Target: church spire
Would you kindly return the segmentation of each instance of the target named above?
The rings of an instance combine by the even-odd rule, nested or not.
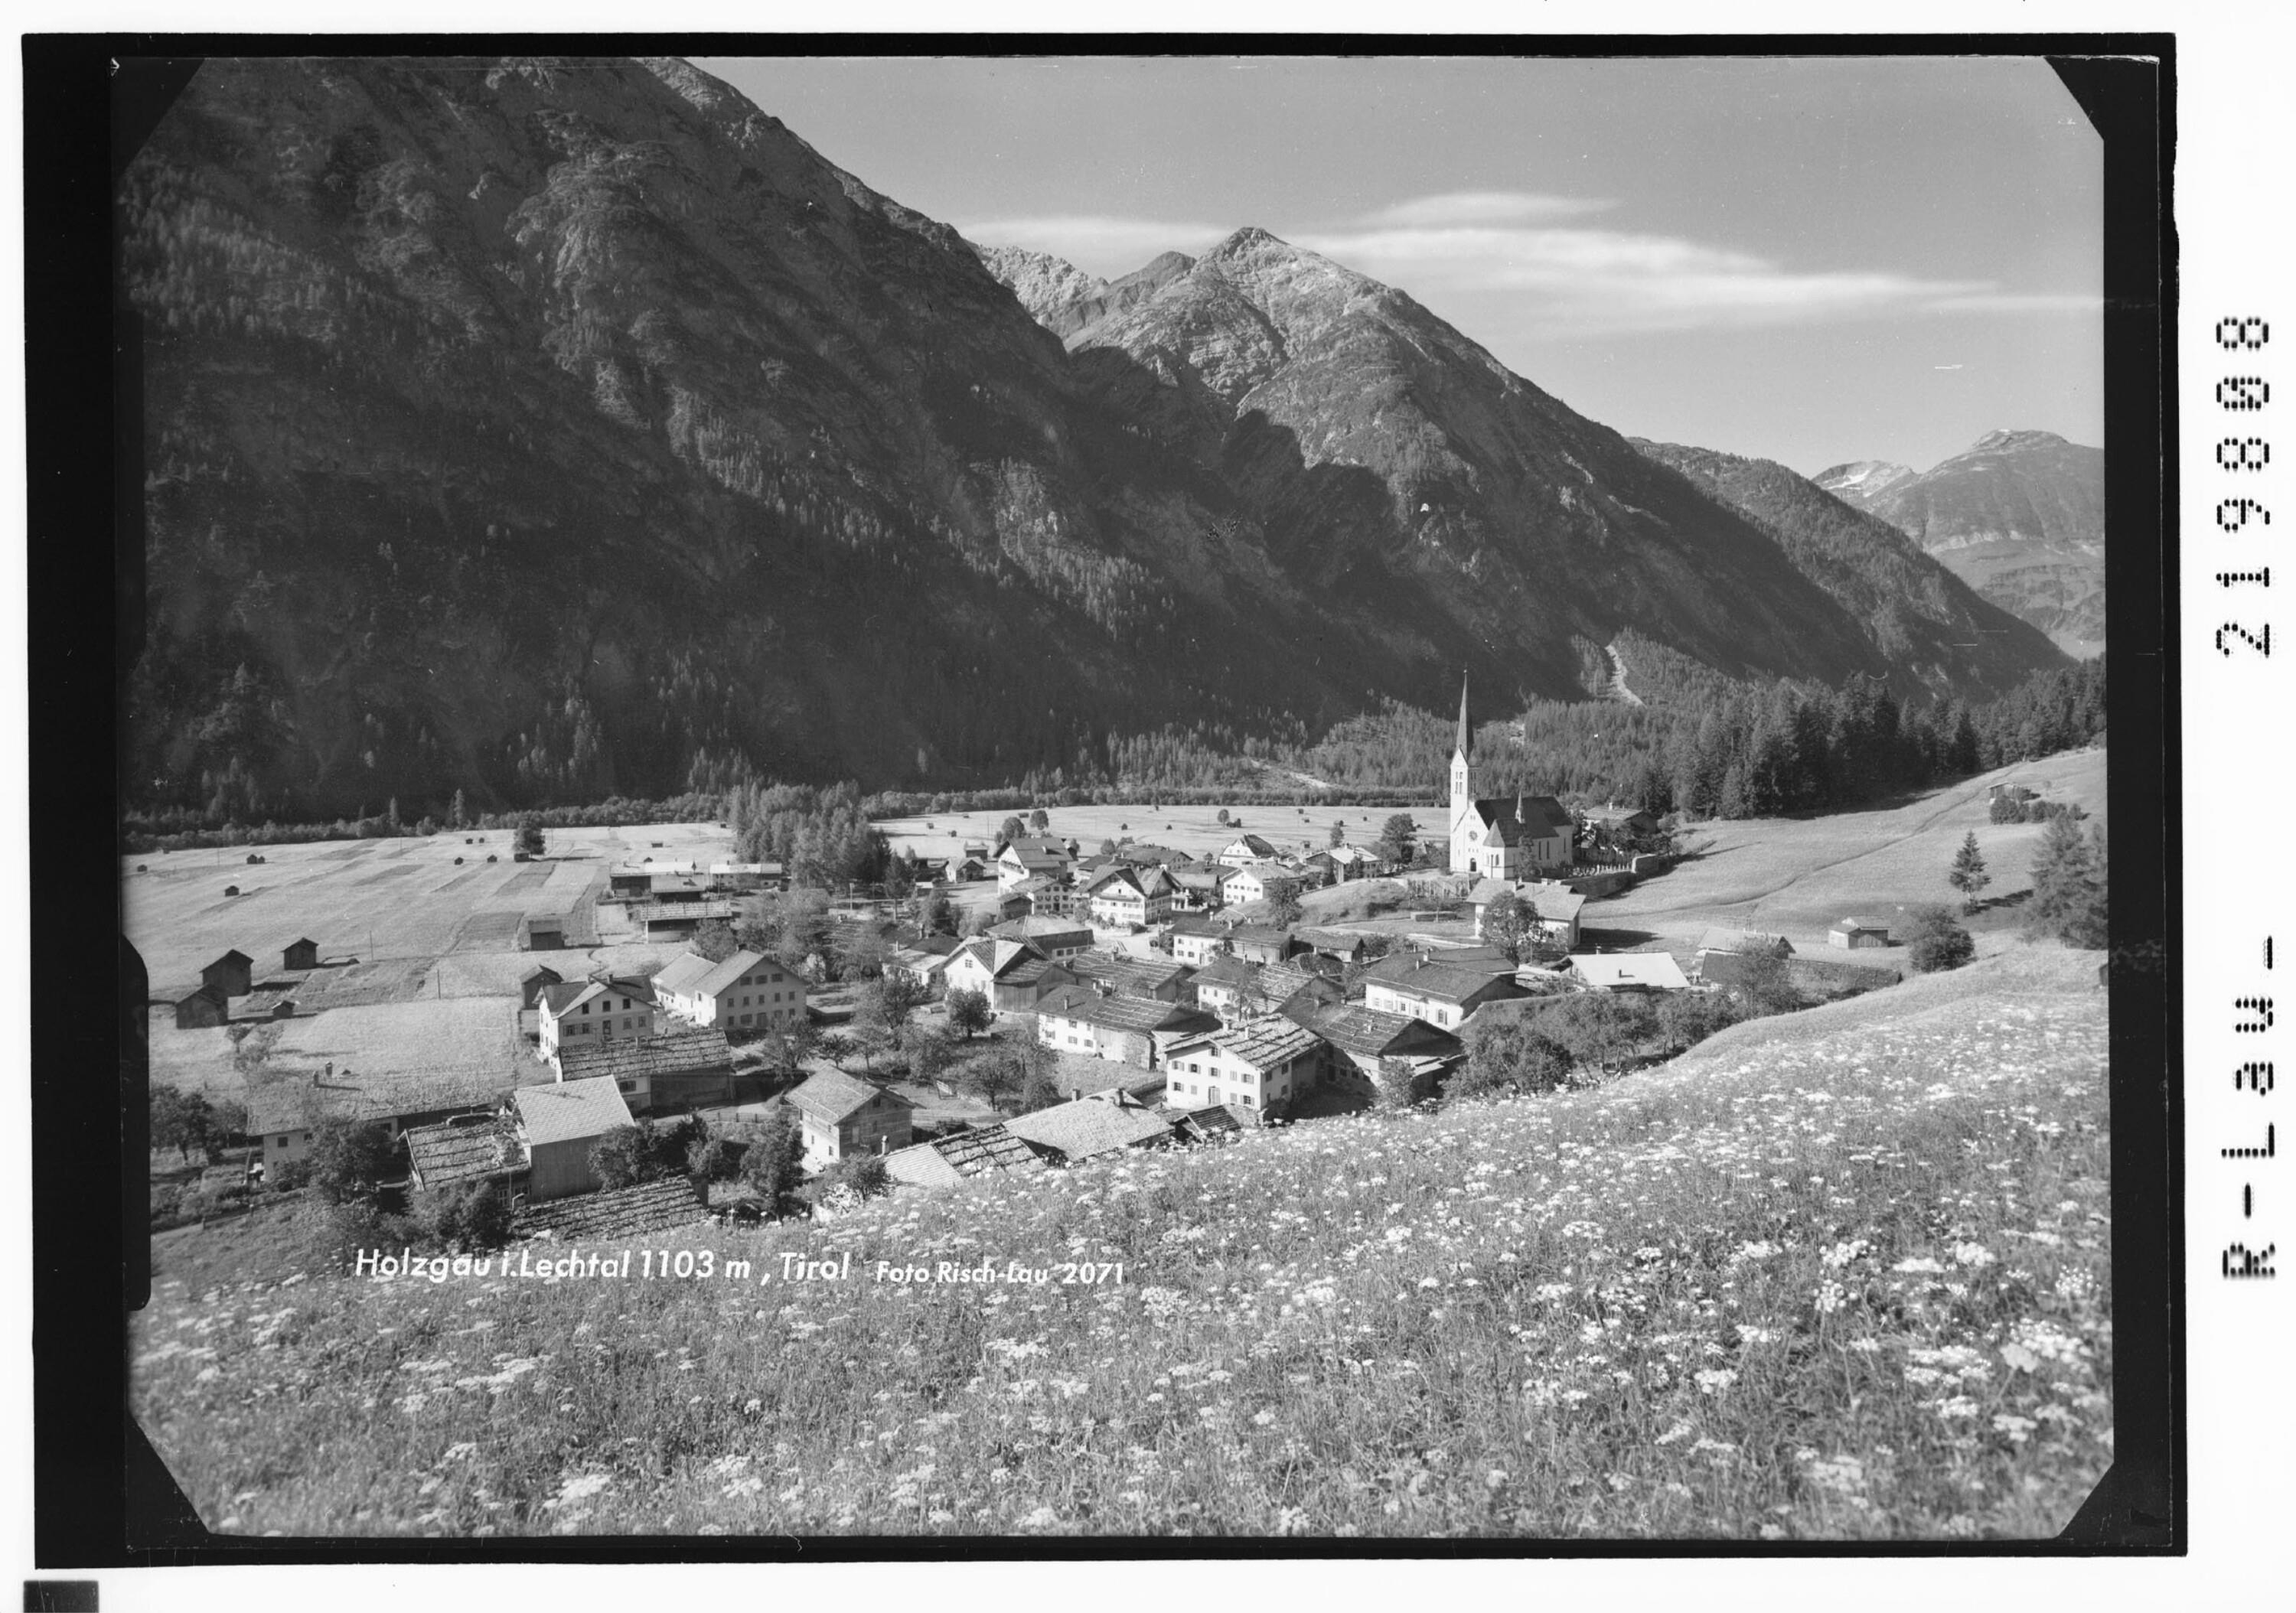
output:
[[[1519,824],[1524,822],[1523,806],[1523,791],[1519,784],[1518,797],[1515,807],[1515,821]]]
[[[1467,675],[1463,671],[1462,692],[1456,745],[1457,754],[1469,757],[1471,740],[1469,723],[1467,697],[1468,693]]]

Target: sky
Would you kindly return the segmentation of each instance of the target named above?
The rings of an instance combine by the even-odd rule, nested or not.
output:
[[[1124,58],[699,59],[840,168],[983,244],[1029,246],[1112,277],[1166,250],[1197,251],[1250,224],[1404,290],[1536,385],[1620,432],[1776,460],[1807,475],[1842,461],[1882,458],[1925,470],[1994,429],[2038,429],[2102,445],[2102,146],[2084,116],[2042,62],[1986,59]]]

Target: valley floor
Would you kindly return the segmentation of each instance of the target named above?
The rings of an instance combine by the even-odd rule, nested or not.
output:
[[[710,1279],[357,1281],[316,1225],[268,1227],[267,1275],[226,1281],[226,1251],[160,1262],[154,1303],[133,1322],[134,1412],[209,1526],[226,1534],[873,1533],[1910,1539],[2046,1537],[2061,1527],[2112,1461],[2106,1034],[2092,954],[1988,936],[1967,970],[1725,1033],[1669,1065],[1591,1091],[1404,1117],[1367,1116],[1250,1133],[1236,1142],[880,1201],[839,1222],[676,1234],[677,1246],[710,1253]],[[880,1281],[887,1266],[1048,1273],[1050,1281]],[[850,1278],[791,1282],[783,1256],[850,1264]],[[1071,1261],[1122,1266],[1090,1283],[1059,1281]]]

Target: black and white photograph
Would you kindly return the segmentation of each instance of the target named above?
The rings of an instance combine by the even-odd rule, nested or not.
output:
[[[550,1539],[929,1543],[1293,1552],[1671,1543],[1745,1550],[2167,1546],[2171,1498],[2128,1453],[2116,1282],[2164,1287],[2160,738],[2106,720],[2161,707],[2162,525],[2159,373],[2130,384],[2109,340],[2112,187],[2103,69],[2043,48],[1485,51],[943,48],[624,54],[603,35],[575,54],[265,46],[117,62],[112,256],[124,510],[115,830],[130,1304],[120,1348],[131,1495],[171,1494],[176,1544],[509,1547]],[[2109,796],[2136,815],[2137,908],[2108,880]],[[2135,1157],[2152,1209],[2125,1226]]]

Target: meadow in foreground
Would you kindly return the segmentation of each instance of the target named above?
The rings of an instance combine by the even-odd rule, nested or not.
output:
[[[659,1242],[750,1261],[772,1280],[355,1281],[332,1257],[251,1281],[169,1273],[134,1329],[135,1412],[212,1528],[258,1535],[997,1533],[1822,1538],[2031,1537],[2055,1534],[2112,1461],[2105,1019],[2090,955],[2005,942],[1962,972],[1724,1034],[1677,1061],[1603,1089],[1426,1114],[1308,1123],[1191,1152],[1137,1155],[1035,1178],[879,1202],[836,1223],[675,1233]],[[1120,1285],[896,1285],[871,1281],[875,1265],[981,1260],[1123,1262]],[[853,1261],[849,1281],[784,1282],[781,1252]]]

